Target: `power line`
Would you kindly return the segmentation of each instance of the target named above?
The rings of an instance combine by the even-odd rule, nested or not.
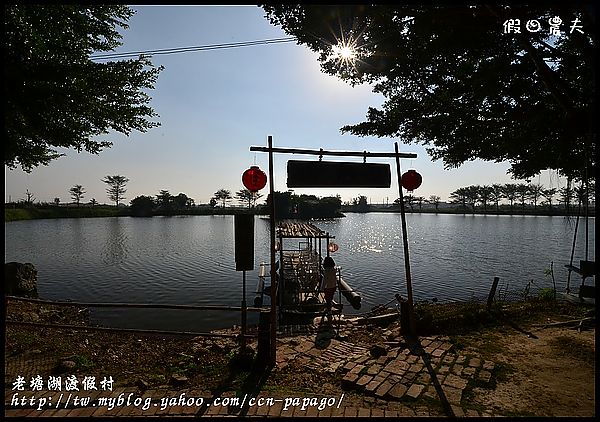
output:
[[[283,43],[286,43],[296,41],[296,37],[288,37],[282,38],[260,40],[250,41],[231,43],[206,45],[186,47],[172,48],[152,50],[139,51],[119,53],[114,53],[102,55],[96,55],[90,56],[90,60],[96,60],[119,59],[130,57],[136,57],[142,55],[148,56],[157,55],[171,54],[191,52],[232,48]]]

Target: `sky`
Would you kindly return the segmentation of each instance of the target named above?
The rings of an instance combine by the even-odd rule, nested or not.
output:
[[[250,146],[266,146],[268,136],[273,136],[273,146],[312,149],[394,152],[394,141],[399,143],[400,151],[416,153],[417,159],[401,159],[402,172],[412,168],[422,175],[423,183],[412,195],[427,197],[437,194],[444,202],[454,190],[464,186],[498,183],[521,183],[506,174],[510,164],[471,161],[456,169],[445,170],[442,161],[432,161],[422,146],[403,144],[401,139],[362,137],[340,133],[341,126],[365,121],[368,108],[382,106],[384,98],[372,92],[369,85],[352,86],[321,72],[317,56],[306,47],[293,42],[153,56],[152,63],[165,67],[150,95],[161,126],[142,133],[133,130],[128,137],[117,132],[107,137],[115,144],[97,155],[65,149],[66,156],[34,169],[31,173],[5,168],[5,202],[25,199],[27,190],[39,202],[51,202],[58,197],[62,203],[72,202],[68,189],[81,184],[86,192],[82,202],[88,202],[93,198],[99,203],[110,203],[102,179],[108,175],[122,175],[129,178],[125,203],[140,195],[156,196],[163,189],[174,195],[184,193],[198,204],[207,203],[218,189],[228,189],[233,194],[243,188],[240,175],[253,164],[268,172],[268,154],[250,151]],[[125,52],[240,42],[289,37],[285,32],[269,23],[262,8],[255,6],[131,6],[136,12],[129,22],[129,28],[121,31],[123,44],[115,52]],[[365,189],[293,189],[296,194],[312,194],[321,197],[339,194],[344,202],[363,194],[373,203],[391,203],[399,196],[394,159],[374,158],[367,162],[389,163],[392,171],[391,188]],[[282,154],[274,154],[274,185],[276,191],[286,191],[286,162],[291,159],[317,160],[317,156]],[[550,172],[543,172],[534,182],[550,187],[563,187],[565,182]],[[335,161],[361,161],[355,158],[323,157]],[[261,192],[266,200],[268,186]]]

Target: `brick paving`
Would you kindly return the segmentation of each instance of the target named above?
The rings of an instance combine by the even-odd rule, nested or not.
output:
[[[471,381],[475,381],[480,385],[492,382],[493,363],[471,354],[467,355],[455,351],[447,336],[422,337],[411,342],[399,337],[393,342],[381,345],[378,353],[371,355],[371,349],[344,341],[347,331],[358,328],[350,326],[342,330],[339,337],[315,328],[301,328],[287,327],[278,339],[278,350],[275,371],[283,369],[292,361],[303,362],[308,369],[342,373],[343,377],[341,394],[336,398],[296,393],[281,394],[262,392],[256,397],[235,397],[233,392],[223,393],[220,403],[208,403],[212,397],[210,393],[196,390],[141,390],[135,387],[86,394],[91,398],[88,406],[63,405],[68,394],[64,391],[63,403],[57,403],[60,391],[35,391],[36,398],[44,397],[53,403],[39,411],[33,403],[17,404],[13,398],[14,394],[32,396],[32,391],[11,391],[12,382],[5,381],[5,417],[58,416],[62,417],[101,416],[145,417],[154,416],[196,416],[297,417],[308,416],[335,417],[480,416],[492,416],[490,412],[482,412],[462,406],[463,393]],[[420,406],[413,409],[409,406],[421,397],[441,402],[438,410]],[[98,397],[119,397],[124,397],[124,402],[111,408],[98,402]],[[362,404],[352,400],[344,402],[344,396],[349,390],[362,395]],[[204,398],[204,404],[199,408],[196,398]],[[166,407],[164,397],[175,398]],[[86,392],[73,392],[83,397]],[[287,403],[293,398],[297,398],[296,402]],[[247,403],[241,408],[241,399]]]

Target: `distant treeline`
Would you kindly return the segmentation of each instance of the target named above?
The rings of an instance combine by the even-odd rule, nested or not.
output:
[[[544,187],[534,184],[512,184],[476,185],[460,188],[451,193],[449,203],[441,202],[440,197],[435,195],[426,198],[409,193],[403,196],[406,212],[468,213],[477,214],[580,215],[585,215],[586,201],[592,201],[587,208],[589,215],[595,215],[594,186],[593,180],[587,190],[581,185],[576,187],[569,183],[561,189]],[[5,204],[5,221],[44,218],[77,218],[126,216],[143,217],[181,215],[228,215],[240,213],[269,214],[270,194],[264,204],[255,204],[262,195],[243,189],[235,193],[235,198],[243,207],[229,207],[228,202],[234,199],[227,189],[219,189],[208,204],[196,205],[193,199],[184,194],[172,195],[164,189],[155,196],[141,195],[131,200],[129,206],[122,203],[114,206],[100,205],[93,199],[88,204],[64,205],[56,201],[52,203],[34,203],[29,193],[26,201]],[[399,198],[389,205],[372,205],[367,202],[367,197],[362,195],[342,204],[340,195],[320,198],[314,195],[297,195],[291,189],[286,192],[274,192],[276,220],[344,217],[343,212],[400,212]]]
[[[569,215],[584,214],[586,205],[589,213],[593,214],[595,210],[594,194],[595,190],[595,182],[591,180],[586,190],[584,185],[575,186],[570,182],[561,189],[553,188],[546,188],[538,184],[511,184],[475,185],[460,188],[451,193],[449,203],[442,202],[440,196],[432,195],[428,198],[414,195],[410,193],[403,196],[405,211],[411,212],[475,213],[480,214],[523,214],[546,215]],[[360,196],[344,204],[342,212],[400,211],[400,202],[399,198],[389,205],[368,205],[366,196]]]
[[[263,204],[255,205],[254,197],[247,197],[246,207],[227,207],[227,199],[220,198],[221,207],[215,200],[208,204],[195,205],[186,195],[182,194],[173,197],[164,190],[156,199],[150,196],[139,196],[130,201],[129,207],[123,204],[117,205],[64,205],[45,203],[15,203],[5,204],[5,221],[9,221],[44,218],[77,218],[126,216],[141,217],[187,215],[231,215],[241,213],[249,213],[259,215],[268,215],[270,198]],[[340,197],[332,197],[318,198],[313,195],[296,195],[290,191],[286,192],[275,192],[276,219],[284,219],[295,218],[302,219],[343,217],[340,211],[341,205]]]
[[[106,217],[141,216],[133,214],[134,208],[126,206],[103,205],[76,207],[78,206],[63,206],[41,205],[36,204],[25,208],[20,204],[5,204],[5,222],[21,220],[62,218],[83,218]],[[207,205],[201,205],[189,208],[171,212],[170,214],[160,213],[154,213],[144,216],[149,217],[156,215],[228,215],[250,212],[254,214],[268,213],[266,206],[259,206],[251,210],[239,207],[233,208],[214,208]]]

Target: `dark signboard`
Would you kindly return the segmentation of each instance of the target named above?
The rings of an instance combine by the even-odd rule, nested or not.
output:
[[[391,186],[391,176],[389,164],[373,163],[341,162],[313,161],[308,161],[290,160],[287,164],[287,186],[290,188],[329,187],[341,187],[388,188]]]
[[[236,271],[253,270],[254,268],[254,215],[244,214],[234,215],[234,228],[235,250],[235,255]]]

